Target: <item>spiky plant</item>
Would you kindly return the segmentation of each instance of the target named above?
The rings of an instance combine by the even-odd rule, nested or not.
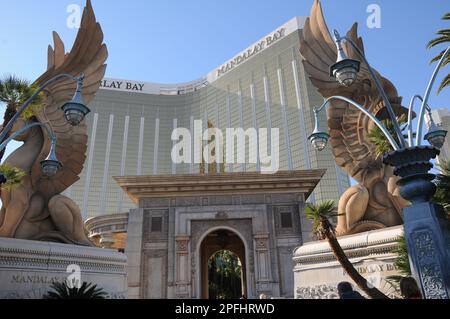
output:
[[[21,185],[23,179],[26,174],[25,172],[18,168],[12,166],[6,163],[0,165],[0,174],[2,174],[5,180],[6,180],[4,184],[1,185],[1,188],[3,188],[9,191]]]
[[[450,41],[450,30],[448,27],[447,29],[443,29],[438,31],[437,33],[438,37],[432,40],[428,43],[427,48],[429,49],[441,44],[449,43]],[[439,88],[438,89],[438,95],[445,87],[450,86],[450,73],[444,77],[444,78],[440,84]],[[442,57],[444,53],[446,48],[439,54],[430,61],[430,63],[433,63],[439,61]],[[441,67],[441,68],[450,63],[450,56],[447,56],[447,57]],[[450,13],[446,13],[442,18],[442,20],[450,20]]]
[[[389,298],[375,287],[369,287],[367,280],[363,276],[362,277],[349,260],[344,251],[337,240],[334,228],[329,219],[336,216],[335,209],[335,203],[331,200],[330,200],[314,204],[308,203],[305,209],[305,214],[308,219],[312,221],[314,234],[320,239],[326,239],[330,246],[334,255],[345,271],[361,290],[365,292],[368,296],[374,299],[387,299]]]
[[[407,247],[406,239],[404,235],[400,235],[402,236],[399,236],[396,242],[397,242],[397,247],[392,251],[398,255],[398,256],[394,264],[397,268],[402,276],[411,276],[411,271],[408,254]]]
[[[400,295],[400,289],[399,285],[402,278],[406,277],[411,276],[411,270],[410,266],[408,253],[407,248],[407,243],[404,234],[403,234],[396,239],[397,244],[396,248],[391,251],[397,255],[397,257],[394,264],[397,268],[400,274],[398,275],[392,275],[385,278],[386,282],[390,284],[392,288],[396,290]]]
[[[392,151],[393,149],[387,138],[378,126],[374,126],[368,133],[368,138],[371,143],[375,146],[375,154],[377,158],[383,155]],[[399,143],[392,121],[388,119],[381,121],[384,127],[385,127],[398,143]],[[402,114],[402,115],[396,118],[403,131],[405,127],[407,120],[406,115]]]
[[[443,206],[447,213],[450,214],[450,161],[441,160],[438,166],[441,172],[436,176],[435,181],[436,187],[437,185],[437,190],[433,198],[433,201]]]
[[[107,293],[101,288],[97,288],[97,285],[91,283],[83,282],[80,288],[73,286],[71,289],[65,280],[65,282],[54,282],[50,287],[54,291],[48,291],[43,297],[43,299],[106,299]]]
[[[0,80],[0,102],[6,103],[6,109],[4,114],[4,118],[2,126],[2,130],[14,116],[19,108],[31,97],[37,88],[35,85],[26,80],[20,78],[14,75],[8,75],[1,79]],[[37,108],[41,107],[42,100],[42,96],[40,93],[33,101],[27,110],[23,113],[22,118],[28,119],[32,117]],[[0,162],[3,157],[5,150],[4,148],[0,153]]]

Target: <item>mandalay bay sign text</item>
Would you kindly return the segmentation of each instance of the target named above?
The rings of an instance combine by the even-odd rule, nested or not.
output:
[[[276,42],[280,39],[285,36],[286,28],[281,28],[254,45],[254,46],[248,49],[243,53],[237,56],[233,59],[228,62],[217,69],[217,78],[224,74],[228,72],[237,66],[258,53],[266,48],[267,48]]]

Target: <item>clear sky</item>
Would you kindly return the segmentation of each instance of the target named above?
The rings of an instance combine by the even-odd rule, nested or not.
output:
[[[172,0],[138,0],[118,1],[92,0],[97,19],[102,25],[109,54],[107,73],[108,77],[166,83],[184,82],[199,78],[293,17],[309,15],[313,0],[279,0],[275,1],[257,0],[226,0],[221,1],[205,0],[178,1]],[[411,1],[407,0],[351,0],[343,1],[323,0],[322,3],[329,28],[345,33],[355,21],[359,23],[359,33],[363,36],[367,57],[372,65],[395,84],[406,105],[413,94],[424,94],[426,85],[433,70],[428,61],[442,49],[426,50],[426,43],[435,36],[436,31],[449,26],[450,22],[439,20],[446,12],[450,12],[450,0]],[[47,45],[52,43],[51,31],[56,30],[66,44],[66,50],[71,48],[77,29],[67,27],[68,7],[73,4],[84,6],[84,0],[42,0],[38,1],[10,0],[0,0],[0,75],[10,73],[32,80],[36,79],[46,68]],[[366,11],[370,4],[377,4],[381,10],[381,28],[368,28],[366,21],[370,14]],[[450,88],[438,96],[432,95],[430,102],[433,108],[450,107]]]

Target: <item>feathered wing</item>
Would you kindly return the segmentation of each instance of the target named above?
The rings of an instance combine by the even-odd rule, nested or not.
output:
[[[323,12],[319,0],[314,0],[310,16],[306,21],[303,31],[303,35],[300,47],[301,54],[304,58],[303,65],[313,84],[325,98],[335,95],[346,96],[358,102],[374,114],[378,113],[383,106],[379,95],[371,81],[367,67],[362,62],[357,81],[349,88],[342,87],[330,74],[330,66],[336,62],[337,50],[324,19]],[[353,106],[343,101],[334,100],[328,110],[328,124],[331,137],[330,142],[335,159],[337,164],[360,183],[367,172],[367,168],[377,166],[382,169],[380,160],[376,160],[373,144],[366,142],[369,129],[373,126],[368,117]],[[363,40],[357,36],[357,25],[356,23],[346,35],[353,40],[363,52]],[[344,48],[349,58],[361,60],[356,51],[345,41]],[[396,90],[390,82],[382,78],[383,83],[389,95],[396,96]]]
[[[61,106],[72,98],[76,88],[76,84],[73,80],[63,79],[49,86],[44,92],[44,107],[39,110],[36,115],[38,121],[49,125],[57,137],[56,153],[63,166],[54,178],[49,179],[41,174],[40,162],[46,158],[50,149],[50,143],[47,132],[43,129],[44,139],[43,147],[32,168],[32,182],[35,189],[39,189],[42,194],[48,198],[63,191],[78,180],[86,158],[87,142],[87,129],[84,121],[77,126],[71,126],[65,119]],[[36,80],[36,84],[41,85],[56,75],[67,73],[77,77],[83,72],[85,76],[82,93],[84,101],[87,105],[94,97],[100,86],[101,81],[106,71],[107,48],[103,41],[103,32],[95,17],[90,0],[88,0],[83,12],[81,24],[73,48],[69,53],[65,53],[64,45],[57,33],[53,32],[54,48],[48,47],[48,70]]]

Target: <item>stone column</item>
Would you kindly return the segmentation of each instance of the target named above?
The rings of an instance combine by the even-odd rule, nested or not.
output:
[[[101,237],[100,242],[102,248],[104,248],[111,249],[111,248],[114,243],[113,235],[112,232],[108,232],[106,233],[101,233]]]
[[[127,273],[128,271],[128,295],[130,299],[137,299],[141,298],[141,265],[142,249],[143,215],[144,210],[141,208],[139,209],[131,209],[129,215],[127,237],[127,246],[125,250],[128,260]]]
[[[269,246],[269,233],[261,233],[254,235],[254,248],[255,254],[254,258],[255,262],[256,296],[258,297],[260,293],[272,294],[271,279],[271,268]]]
[[[191,284],[190,279],[190,263],[189,248],[190,236],[186,235],[177,235],[175,239],[176,243],[176,298],[183,299],[187,299],[191,297],[191,293],[190,288]]]

